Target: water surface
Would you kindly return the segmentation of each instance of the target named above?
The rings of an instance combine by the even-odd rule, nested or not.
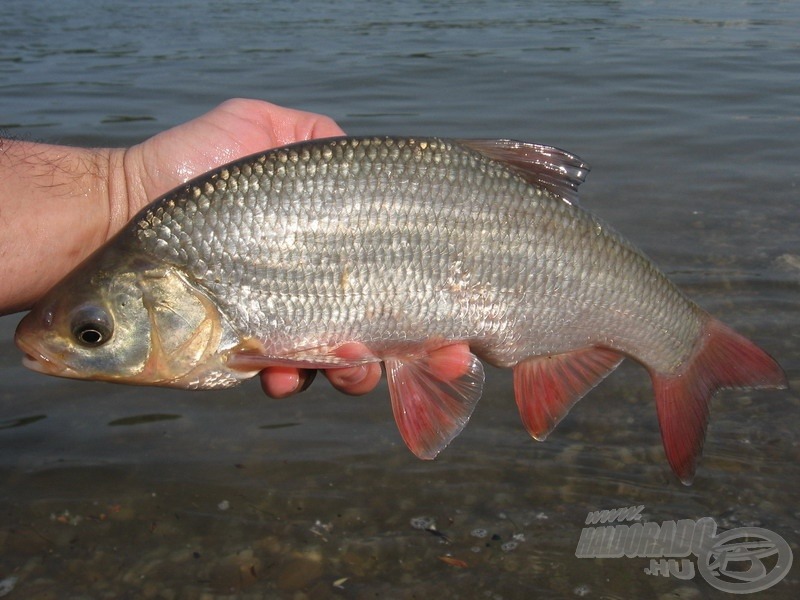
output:
[[[265,399],[254,382],[225,392],[193,393],[53,379],[23,370],[11,339],[19,315],[0,319],[0,578],[16,577],[9,598],[383,597],[388,598],[724,598],[698,576],[688,581],[644,574],[648,559],[578,559],[574,553],[588,511],[643,504],[647,520],[715,518],[721,530],[753,525],[776,531],[796,550],[800,530],[799,399],[796,392],[724,392],[715,399],[703,462],[692,488],[674,480],[663,456],[648,377],[642,368],[627,363],[582,401],[544,444],[531,441],[517,419],[509,372],[489,369],[486,393],[465,432],[434,462],[419,462],[405,449],[393,424],[385,384],[364,398],[344,397],[321,380],[303,395],[282,402]],[[771,352],[784,367],[795,390],[800,388],[800,255],[798,205],[800,170],[800,6],[791,2],[442,2],[279,2],[108,3],[97,0],[0,3],[0,125],[7,134],[71,145],[128,145],[202,113],[231,96],[255,97],[331,115],[349,132],[519,138],[558,145],[578,154],[593,166],[581,201],[644,249],[695,300]],[[800,589],[796,567],[769,597],[794,599]],[[433,520],[440,535],[418,527]]]

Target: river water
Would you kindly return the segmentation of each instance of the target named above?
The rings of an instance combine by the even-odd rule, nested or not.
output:
[[[642,368],[627,363],[584,399],[544,444],[531,441],[518,421],[509,372],[489,369],[486,392],[467,429],[435,462],[420,462],[407,451],[394,427],[385,384],[364,398],[345,397],[320,379],[304,394],[282,402],[264,398],[255,382],[224,392],[195,393],[60,380],[25,371],[11,337],[19,315],[0,318],[0,594],[13,598],[728,598],[701,577],[649,576],[649,558],[577,558],[576,548],[589,511],[643,505],[644,521],[713,518],[721,531],[755,525],[780,535],[797,554],[800,531],[800,399],[795,391],[726,391],[715,397],[703,460],[693,487],[684,487],[670,473],[662,451],[649,379]],[[5,0],[0,4],[0,128],[8,135],[74,145],[130,145],[238,95],[329,114],[351,134],[389,133],[465,137],[510,137],[561,146],[583,157],[594,169],[581,189],[582,203],[640,246],[697,302],[767,349],[782,364],[794,389],[800,389],[800,4],[793,2],[505,1],[269,2],[248,1],[140,2]],[[796,599],[800,585],[797,566],[765,595]],[[707,557],[687,557],[694,567]]]

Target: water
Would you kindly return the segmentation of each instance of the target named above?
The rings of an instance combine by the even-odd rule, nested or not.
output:
[[[647,520],[714,518],[723,530],[752,524],[776,531],[796,550],[800,531],[799,400],[795,392],[726,392],[715,399],[704,459],[691,489],[676,483],[663,458],[648,376],[627,363],[579,404],[546,443],[536,444],[525,435],[513,405],[510,373],[490,369],[487,390],[466,431],[433,463],[416,461],[394,430],[385,384],[363,399],[344,397],[319,380],[303,395],[282,402],[265,399],[256,386],[203,394],[51,379],[23,370],[11,338],[18,316],[0,318],[0,579],[16,577],[10,598],[199,598],[203,597],[378,598],[476,597],[726,598],[698,576],[686,581],[645,575],[648,559],[578,559],[574,553],[588,511],[643,504]],[[650,254],[696,301],[768,349],[783,365],[795,390],[800,386],[800,264],[798,194],[800,147],[800,6],[792,2],[428,2],[200,2],[4,1],[0,6],[0,125],[8,134],[66,144],[126,146],[197,115],[232,96],[256,97],[332,115],[348,132],[510,137],[555,144],[578,154],[593,166],[581,200]],[[769,595],[793,599],[799,590],[797,567]],[[441,536],[411,525],[416,517],[432,517]]]

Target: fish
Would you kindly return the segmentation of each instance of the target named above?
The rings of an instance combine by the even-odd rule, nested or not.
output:
[[[692,302],[641,252],[578,203],[577,191],[590,169],[579,157],[551,146],[511,140],[378,137],[333,138],[302,142],[247,156],[185,183],[146,206],[117,234],[47,293],[21,321],[14,337],[28,368],[56,376],[191,389],[226,389],[274,365],[323,369],[383,362],[395,419],[405,444],[418,457],[431,460],[463,430],[483,390],[485,363],[513,370],[514,397],[525,428],[536,440],[544,440],[576,402],[628,357],[645,366],[651,378],[665,455],[674,473],[686,485],[692,482],[705,438],[712,395],[721,388],[786,388],[785,372],[771,356]],[[464,352],[439,352],[458,343]]]

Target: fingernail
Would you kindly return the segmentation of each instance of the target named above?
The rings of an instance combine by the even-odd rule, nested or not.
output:
[[[307,390],[313,382],[317,374],[317,370],[313,369],[303,369],[299,371],[299,377],[302,383],[297,390],[298,393]]]

